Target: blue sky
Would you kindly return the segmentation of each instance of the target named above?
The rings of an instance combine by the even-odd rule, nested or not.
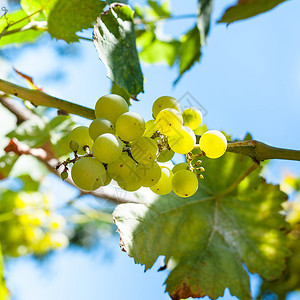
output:
[[[228,26],[216,24],[225,8],[236,1],[216,0],[211,31],[207,44],[203,49],[202,63],[195,65],[174,88],[172,84],[177,75],[177,70],[168,68],[164,65],[154,66],[142,65],[145,78],[145,92],[131,109],[143,115],[145,119],[151,119],[151,105],[156,98],[162,95],[171,95],[178,98],[188,92],[208,111],[204,121],[210,129],[221,129],[240,139],[249,131],[256,139],[278,147],[300,149],[300,21],[299,17],[300,1],[292,0],[263,15]],[[53,255],[48,262],[40,265],[30,258],[25,258],[9,262],[7,274],[8,284],[14,293],[16,300],[61,300],[102,299],[113,300],[117,299],[146,300],[151,299],[164,300],[169,298],[164,292],[163,282],[166,276],[164,272],[157,273],[159,262],[151,271],[144,273],[142,266],[134,265],[133,260],[119,250],[118,239],[106,240],[107,247],[100,247],[91,252],[86,252],[72,249]],[[78,56],[72,59],[60,57],[52,48],[50,39],[44,38],[37,49],[29,47],[14,50],[21,53],[10,62],[21,71],[34,77],[37,83],[52,95],[91,107],[101,95],[108,93],[110,85],[104,66],[99,60],[93,44],[89,42],[83,42],[73,47],[80,50]],[[265,173],[268,181],[278,183],[286,169],[300,175],[300,162],[278,161],[271,162]],[[178,36],[194,24],[194,20],[166,21],[163,32]],[[175,15],[195,12],[197,1],[171,1]],[[57,195],[62,202],[72,197],[76,192],[51,177],[45,183],[46,188],[54,183],[60,189]],[[48,75],[60,68],[67,75],[59,81],[52,80]],[[22,80],[14,76],[15,83],[23,84]],[[224,299],[237,299],[230,296],[228,290]],[[300,295],[294,295],[288,299],[300,299]],[[257,287],[257,280],[254,276],[253,287]],[[86,121],[75,117],[78,122],[86,123]]]

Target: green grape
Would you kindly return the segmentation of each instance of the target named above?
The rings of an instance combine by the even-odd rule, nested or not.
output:
[[[183,125],[188,127],[192,129],[193,130],[197,129],[201,124],[202,122],[202,114],[200,110],[194,107],[190,107],[190,108],[185,109],[182,114],[183,120]]]
[[[138,114],[133,112],[126,112],[119,117],[116,123],[116,132],[119,137],[123,140],[128,142],[132,141],[138,137],[142,136],[145,130],[145,124],[144,120],[141,115]]]
[[[172,136],[168,138],[168,142],[171,149],[175,152],[181,154],[186,154],[194,149],[196,140],[194,132],[188,127],[184,126],[177,132],[177,134]]]
[[[79,147],[79,145],[75,140],[74,142],[73,140],[69,142],[69,148],[74,152],[78,151]]]
[[[66,180],[68,177],[68,173],[65,169],[61,174],[61,176],[62,180]]]
[[[156,118],[159,112],[164,109],[169,108],[170,108],[177,110],[180,114],[181,112],[181,108],[179,103],[176,99],[169,96],[160,96],[153,104],[152,109],[153,117]]]
[[[98,160],[104,163],[111,163],[117,160],[120,156],[123,148],[122,143],[120,139],[114,135],[109,133],[105,133],[98,137],[95,141],[92,149],[94,157]]]
[[[128,112],[128,107],[127,103],[124,98],[118,95],[114,94],[110,94],[108,95],[102,96],[97,102],[95,106],[95,114],[96,118],[103,118],[108,120],[115,124],[119,116],[123,114],[124,113]]]
[[[150,187],[158,183],[159,180],[161,176],[161,169],[159,165],[155,162],[154,162],[150,164],[138,164],[137,168],[137,172],[141,180],[141,185],[145,187]]]
[[[150,120],[145,123],[145,130],[143,134],[143,136],[148,137],[152,137],[157,130],[157,128],[155,120]]]
[[[131,153],[133,158],[138,162],[144,164],[150,163],[154,161],[156,159],[158,151],[158,147],[155,141],[155,140],[152,139],[148,137],[139,137],[133,141],[131,145]]]
[[[172,168],[173,175],[174,174],[180,170],[188,170],[188,164],[186,163],[180,163],[176,165]]]
[[[108,133],[115,134],[115,128],[113,124],[113,123],[108,120],[102,118],[98,118],[94,120],[93,120],[89,127],[89,133],[90,137],[94,140],[99,136],[105,133]]]
[[[74,163],[71,171],[71,175],[74,182],[79,188],[85,190],[90,191],[98,189],[105,182],[106,178],[106,171],[103,165],[97,160],[91,157],[82,157]]]
[[[131,192],[136,191],[141,187],[141,183],[140,178],[136,173],[131,173],[127,178],[123,178],[117,181],[118,185],[124,190]]]
[[[166,162],[170,161],[173,157],[174,155],[174,151],[171,149],[166,149],[162,151],[161,151],[158,156],[157,159],[158,162]]]
[[[106,179],[104,183],[103,182],[103,186],[106,186],[110,184],[112,180],[113,179],[109,176],[108,172],[106,178]]]
[[[172,187],[175,194],[181,197],[189,197],[191,196],[197,191],[198,187],[198,180],[196,176],[192,171],[186,170],[178,170],[174,175],[172,181]]]
[[[171,108],[167,108],[159,112],[156,118],[157,129],[163,134],[170,136],[176,135],[182,126],[183,124],[183,119],[180,113],[176,110]]]
[[[214,130],[209,130],[202,135],[199,142],[200,149],[204,152],[207,157],[212,158],[218,158],[222,156],[226,151],[227,147],[227,141],[225,136],[220,131]]]
[[[79,127],[74,128],[71,132],[68,138],[69,146],[70,144],[70,142],[73,141],[78,143],[79,147],[77,152],[81,155],[85,154],[84,146],[88,146],[90,150],[91,149],[93,142],[89,135],[89,131],[88,127],[83,126],[79,126]]]
[[[158,182],[150,188],[153,192],[159,195],[165,195],[171,192],[172,190],[172,182],[173,174],[171,170],[166,167],[162,166],[161,167],[161,176]]]
[[[129,157],[127,153],[122,153],[122,155],[114,162],[107,165],[107,171],[109,176],[113,179],[117,181],[128,178],[131,174],[136,172],[136,164],[134,160],[130,157]]]

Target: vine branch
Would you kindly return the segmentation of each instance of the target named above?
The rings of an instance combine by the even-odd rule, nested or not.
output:
[[[95,119],[94,111],[92,109],[66,101],[49,95],[41,91],[37,90],[28,89],[0,79],[0,91],[1,91],[7,94],[13,95],[22,99],[27,100],[37,106],[39,105],[49,107],[55,108],[89,119]],[[249,156],[256,162],[262,161],[268,159],[280,159],[300,161],[300,150],[284,149],[270,146],[264,143],[254,140],[248,141],[232,142],[228,143],[227,151]]]
[[[49,107],[56,108],[60,110],[66,111],[71,114],[73,114],[89,119],[95,119],[95,115],[93,110],[89,108],[76,104],[51,96],[39,90],[30,89],[22,87],[4,80],[0,79],[0,91],[1,91],[7,94],[13,95],[22,99],[30,101],[33,105],[38,106],[44,106]]]

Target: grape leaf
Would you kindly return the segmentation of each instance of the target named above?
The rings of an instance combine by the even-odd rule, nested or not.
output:
[[[0,300],[8,300],[9,298],[9,292],[5,285],[4,272],[4,266],[2,253],[1,248],[1,244],[0,247]]]
[[[285,0],[239,0],[237,4],[228,8],[218,22],[219,23],[227,23],[227,24],[240,20],[246,19],[257,15],[268,11],[272,9],[281,3],[287,1]]]
[[[8,154],[4,154],[1,158],[0,156],[0,180],[2,180],[8,177],[13,167],[19,156],[15,155],[17,154],[10,153],[6,153]]]
[[[132,97],[134,97],[141,92],[143,92],[143,76],[140,65],[136,47],[136,38],[133,21],[133,12],[128,5],[115,4],[106,12],[101,14],[97,19],[97,23],[94,28],[93,40],[100,58],[105,65],[107,70],[107,76],[121,87],[125,88]]]
[[[181,44],[179,52],[180,57],[179,74],[178,78],[174,82],[175,84],[180,80],[181,76],[195,64],[195,62],[199,61],[201,56],[201,45],[200,32],[198,26],[195,26],[184,35],[181,39]]]
[[[170,9],[169,6],[169,1],[166,0],[161,3],[156,2],[158,1],[148,0],[147,2],[149,6],[149,7],[147,10],[147,14],[150,16],[158,18],[159,17],[167,17],[171,15]]]
[[[278,186],[267,184],[263,178],[259,176],[260,168],[255,168],[251,159],[244,156],[228,153],[217,160],[203,159],[203,164],[206,170],[205,178],[199,181],[199,187],[196,194],[188,198],[181,198],[172,193],[166,196],[159,196],[151,202],[140,204],[122,204],[117,207],[114,213],[114,218],[120,234],[122,249],[134,258],[135,262],[145,265],[145,270],[150,269],[160,255],[165,256],[165,263],[171,270],[166,282],[166,289],[172,298],[177,300],[192,297],[197,298],[207,295],[214,300],[223,295],[225,287],[229,287],[231,294],[243,300],[251,299],[248,274],[243,267],[243,262],[251,273],[257,273],[268,280],[278,278],[285,267],[285,258],[289,253],[286,243],[285,233],[287,226],[283,216],[279,214],[282,202],[286,199],[286,195],[280,191]]]
[[[107,3],[97,0],[59,0],[52,9],[48,17],[48,30],[52,37],[58,39],[62,39],[69,43],[79,41],[79,39],[76,32],[86,29],[91,28],[94,22],[97,17],[103,10]]]
[[[126,101],[129,106],[130,104],[131,95],[122,87],[122,88],[119,86],[114,82],[112,82],[111,92],[112,94],[116,94],[122,96]]]
[[[213,6],[213,0],[198,0],[198,11],[199,11],[197,19],[197,26],[199,30],[200,34],[201,42],[201,46],[205,45],[206,43],[206,39],[209,32],[210,26],[211,15]]]
[[[10,13],[8,13],[0,19],[0,47],[5,46],[12,44],[32,43],[39,37],[43,34],[43,32],[34,30],[32,29],[18,32],[8,35],[9,31],[20,29],[28,24],[30,20],[24,10],[20,9]],[[13,24],[21,19],[23,21]]]

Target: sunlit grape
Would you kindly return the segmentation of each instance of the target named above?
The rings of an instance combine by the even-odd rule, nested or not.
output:
[[[69,146],[71,141],[76,141],[74,142],[78,143],[78,151],[77,151],[79,155],[85,154],[84,146],[88,146],[90,150],[92,147],[93,142],[91,138],[90,139],[89,131],[88,127],[83,126],[79,126],[75,128],[74,128],[69,135],[68,140]]]
[[[96,118],[98,119],[93,120],[89,127],[89,133],[90,137],[94,140],[99,136],[105,133],[109,133],[114,134],[115,132],[115,128],[113,124],[113,123],[106,119],[100,118]]]
[[[156,120],[157,128],[160,132],[168,136],[172,136],[177,134],[183,124],[183,119],[181,115],[177,110],[169,108],[165,109],[164,109],[158,113]]]
[[[119,116],[123,114],[124,113],[128,112],[128,107],[127,103],[124,98],[118,95],[114,94],[110,94],[108,95],[102,96],[97,102],[95,106],[95,114],[96,118],[103,118],[108,120],[115,124]]]
[[[162,166],[161,167],[161,176],[157,184],[154,185],[149,188],[155,193],[159,195],[165,195],[171,192],[172,190],[172,182],[173,174],[171,170],[166,167]]]
[[[133,158],[138,162],[145,164],[153,162],[156,159],[158,151],[158,147],[155,140],[152,139],[148,137],[139,137],[133,141],[131,145],[131,153]]]
[[[225,136],[220,131],[214,130],[209,130],[202,135],[199,142],[200,149],[204,152],[207,157],[212,158],[218,158],[222,156],[226,151],[227,147],[227,141]]]
[[[153,117],[156,118],[159,112],[164,109],[169,108],[170,108],[177,110],[180,114],[181,112],[181,108],[179,103],[175,98],[168,96],[160,96],[153,104],[152,109]]]
[[[193,195],[197,190],[198,186],[198,180],[196,176],[192,171],[186,170],[178,170],[174,175],[172,181],[172,188],[175,194],[176,194],[181,197],[189,197]]]
[[[191,151],[192,151],[195,146],[196,140],[194,132],[189,128],[185,126],[184,126],[176,133],[178,134],[169,137],[168,140],[169,145],[174,152],[181,154],[185,154]]]
[[[190,108],[185,109],[182,114],[183,120],[183,125],[188,127],[192,129],[193,130],[197,129],[201,124],[202,120],[202,114],[200,110],[194,107],[190,107]]]

